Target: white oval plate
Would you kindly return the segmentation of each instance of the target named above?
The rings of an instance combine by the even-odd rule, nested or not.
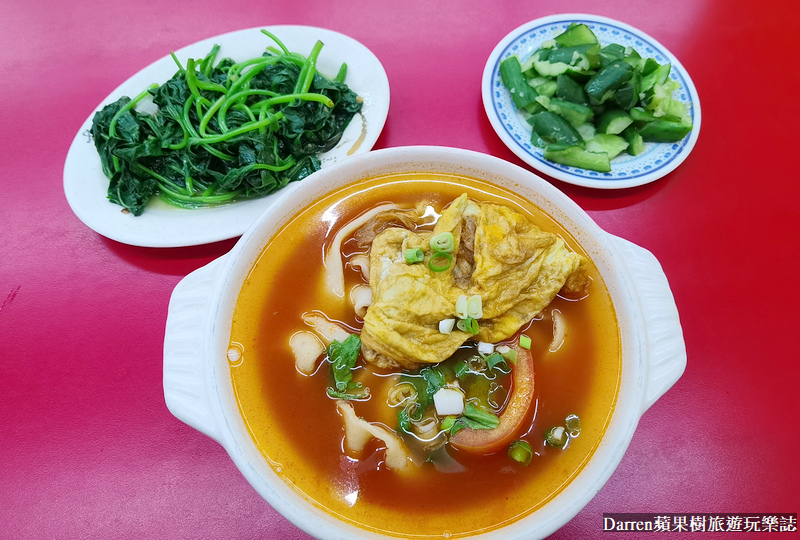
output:
[[[560,14],[534,20],[515,29],[500,41],[488,58],[482,78],[482,98],[487,115],[493,127],[501,139],[519,158],[538,171],[568,183],[592,188],[611,189],[634,187],[655,181],[675,169],[688,155],[696,143],[700,130],[701,118],[699,98],[693,82],[679,61],[662,45],[650,36],[624,23],[604,17],[584,14]],[[645,143],[645,151],[636,157],[623,153],[611,161],[611,173],[602,173],[558,164],[544,159],[543,150],[531,145],[531,128],[518,114],[509,94],[499,78],[499,62],[512,55],[518,55],[522,62],[548,40],[563,32],[572,23],[584,23],[593,31],[603,47],[613,42],[632,47],[644,57],[651,57],[661,64],[668,62],[672,64],[670,77],[680,85],[674,96],[688,105],[694,128],[682,141],[675,143]]]
[[[100,160],[90,134],[94,113],[123,96],[135,96],[151,84],[166,82],[178,69],[170,55],[166,55],[128,79],[101,102],[80,127],[69,149],[64,168],[64,188],[67,201],[80,220],[97,233],[125,244],[148,247],[177,247],[204,244],[240,236],[263,211],[271,205],[280,192],[258,199],[242,201],[220,206],[194,209],[182,209],[171,206],[154,197],[141,216],[134,216],[107,199],[108,180],[102,172]],[[317,64],[318,71],[329,76],[335,76],[342,62],[348,65],[346,84],[364,100],[361,114],[354,117],[337,146],[321,156],[322,168],[349,156],[366,152],[373,147],[385,124],[389,106],[389,82],[383,66],[370,50],[352,38],[330,30],[315,27],[282,25],[260,27],[231,32],[194,43],[175,52],[183,66],[188,58],[203,59],[215,43],[221,45],[217,59],[228,57],[238,61],[259,56],[274,42],[260,31],[264,27],[278,37],[289,50],[308,55],[317,39],[324,42]],[[289,185],[297,188],[301,181]]]

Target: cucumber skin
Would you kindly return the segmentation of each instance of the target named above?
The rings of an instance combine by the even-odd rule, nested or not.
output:
[[[644,141],[651,142],[678,142],[691,132],[693,126],[690,124],[660,120],[655,120],[644,125],[639,131]]]
[[[545,148],[544,153],[544,158],[550,161],[573,167],[607,173],[611,172],[610,161],[607,154],[589,152],[578,146],[562,146],[550,145]]]

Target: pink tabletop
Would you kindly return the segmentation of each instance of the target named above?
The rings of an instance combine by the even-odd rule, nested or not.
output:
[[[702,101],[703,119],[699,141],[689,158],[666,178],[639,188],[604,193],[551,180],[608,231],[651,250],[664,266],[679,309],[689,357],[684,377],[644,415],[621,465],[591,503],[552,538],[584,538],[602,535],[604,512],[697,513],[797,513],[800,508],[798,304],[798,195],[796,95],[800,82],[796,61],[800,12],[793,3],[713,0],[492,2],[469,0],[218,2],[115,1],[59,2],[9,0],[0,23],[0,149],[0,537],[17,539],[178,538],[308,538],[257,496],[217,443],[177,420],[165,407],[162,384],[162,347],[169,294],[182,277],[230,250],[236,239],[192,248],[156,249],[126,246],[98,235],[78,220],[63,197],[62,174],[66,152],[81,123],[107,94],[135,72],[174,49],[217,34],[260,25],[299,24],[326,27],[351,36],[369,47],[384,64],[391,86],[390,116],[375,148],[422,144],[452,146],[488,153],[522,165],[492,130],[481,103],[480,82],[484,63],[497,42],[511,30],[532,19],[557,13],[587,12],[619,19],[647,32],[671,50],[691,74]]]

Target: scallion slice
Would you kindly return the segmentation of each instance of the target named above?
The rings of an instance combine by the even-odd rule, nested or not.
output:
[[[456,323],[456,327],[460,330],[476,336],[479,332],[479,326],[477,320],[470,317],[466,317],[465,319],[461,319]]]
[[[558,448],[563,448],[567,445],[568,437],[566,430],[563,426],[556,426],[547,431],[545,435],[545,440],[546,444]]]
[[[454,251],[455,243],[454,235],[450,232],[444,232],[433,236],[430,240],[430,247],[435,252],[442,252],[451,253]]]
[[[530,349],[531,345],[531,339],[529,336],[522,334],[524,335],[520,335],[519,342],[520,347],[524,348],[525,349]]]
[[[448,319],[444,319],[439,322],[439,332],[443,334],[450,334],[455,326],[455,318],[450,318]]]
[[[456,378],[462,378],[465,374],[469,373],[470,369],[469,366],[465,360],[460,360],[455,364],[453,368]]]
[[[580,434],[581,428],[581,422],[579,416],[575,414],[571,414],[566,417],[565,422],[566,429],[570,438],[575,438]]]
[[[528,442],[523,440],[516,440],[509,446],[508,455],[510,458],[526,466],[528,466],[532,460],[533,454],[532,448]]]
[[[513,364],[515,364],[517,360],[518,355],[517,350],[513,349],[506,345],[501,345],[496,348],[496,351],[500,353],[506,360]]]
[[[450,253],[439,251],[435,251],[431,256],[428,262],[428,266],[432,271],[437,272],[441,272],[447,270],[451,266],[453,262],[453,258]]]
[[[493,369],[498,366],[501,371],[506,372],[508,371],[508,366],[504,357],[499,353],[495,352],[490,355],[486,358],[487,365],[489,369]]]
[[[410,248],[405,250],[405,259],[408,264],[413,264],[421,262],[424,260],[424,251],[420,248]]]
[[[483,317],[482,304],[482,299],[480,295],[473,295],[467,299],[466,304],[466,308],[467,316],[471,317],[474,319],[480,319]]]
[[[454,416],[446,416],[443,420],[441,425],[441,429],[446,431],[451,430],[455,423],[458,417]]]
[[[456,316],[461,319],[467,318],[467,295],[460,295],[456,301],[455,306]]]

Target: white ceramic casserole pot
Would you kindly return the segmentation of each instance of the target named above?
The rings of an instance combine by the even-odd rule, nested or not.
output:
[[[392,172],[425,171],[466,175],[515,191],[545,211],[571,233],[591,256],[611,294],[619,322],[622,353],[621,381],[614,411],[603,439],[586,466],[559,494],[535,512],[500,529],[483,534],[480,538],[525,539],[546,537],[574,517],[602,487],[618,465],[631,440],[640,417],[684,373],[686,354],[678,313],[664,271],[649,251],[602,231],[582,209],[552,185],[525,169],[485,154],[443,147],[403,147],[376,151],[341,162],[291,186],[243,235],[231,252],[190,274],[176,286],[169,305],[164,350],[164,388],[167,407],[176,417],[221,443],[241,472],[264,499],[297,526],[315,537],[330,539],[373,538],[380,537],[342,521],[311,504],[288,485],[272,470],[255,445],[241,417],[233,390],[227,352],[229,345],[231,321],[240,288],[267,241],[297,212],[326,194],[358,179]]]

